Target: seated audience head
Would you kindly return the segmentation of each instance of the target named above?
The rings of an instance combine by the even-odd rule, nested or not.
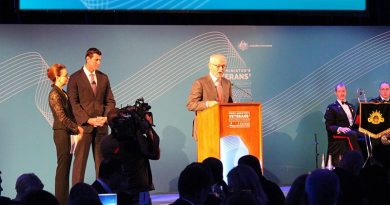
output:
[[[298,176],[294,181],[290,188],[286,197],[286,205],[306,205],[307,203],[307,201],[305,191],[305,184],[308,174],[305,174]]]
[[[196,204],[203,204],[205,201],[210,190],[211,183],[210,174],[207,169],[203,164],[197,163],[192,163],[186,167],[181,173],[179,177],[178,184],[178,189],[180,197],[190,201]]]
[[[71,205],[87,205],[85,204],[92,205],[102,205],[99,198],[97,191],[91,186],[85,183],[81,182],[76,184],[71,188],[68,200],[68,204]]]
[[[265,193],[260,183],[259,177],[251,167],[244,165],[238,165],[229,172],[227,177],[228,179],[228,184],[229,188],[232,192],[239,191],[249,191],[256,196],[256,198],[259,202],[261,204],[265,204],[268,202],[268,198]]]
[[[15,187],[17,194],[15,198],[15,201],[21,201],[29,192],[33,191],[42,190],[44,186],[40,179],[33,173],[25,173],[18,177],[17,181],[16,182]]]
[[[223,166],[222,162],[218,159],[213,157],[209,157],[204,160],[203,160],[202,164],[203,164],[208,167],[211,172],[213,177],[214,183],[216,183],[223,180]]]
[[[24,198],[23,197],[22,204],[27,205],[59,205],[59,203],[55,196],[52,194],[44,190],[35,190],[37,191],[33,191],[29,192]]]
[[[109,185],[111,189],[115,191],[116,190],[118,189],[123,180],[125,180],[122,174],[122,165],[120,160],[115,158],[105,158],[101,163],[99,169],[99,178]]]
[[[345,152],[338,166],[356,176],[358,176],[362,168],[364,161],[363,157],[361,153],[356,151],[349,151]]]
[[[246,165],[252,168],[260,178],[261,175],[262,177],[262,173],[260,161],[259,162],[258,158],[252,155],[244,155],[246,156],[242,156],[238,161],[238,165]]]
[[[379,86],[379,90],[378,90],[381,97],[386,100],[389,100],[390,96],[390,84],[388,82],[384,81],[382,82],[381,82]]]
[[[255,195],[251,194],[253,193],[249,191],[238,191],[231,193],[231,195],[227,196],[223,202],[222,205],[261,205],[256,198]]]
[[[336,174],[330,170],[324,169],[318,169],[311,172],[307,177],[305,185],[305,190],[307,195],[308,203],[310,205],[335,205],[338,199],[340,191],[340,183],[338,178]]]

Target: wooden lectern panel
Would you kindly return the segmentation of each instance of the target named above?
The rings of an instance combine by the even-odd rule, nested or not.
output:
[[[197,123],[198,149],[198,162],[202,162],[205,158],[210,157],[220,158],[220,138],[231,136],[239,136],[248,149],[249,153],[257,157],[263,163],[262,148],[262,132],[261,103],[225,103],[207,109],[198,113],[196,123]]]
[[[200,112],[198,112],[196,121],[197,125],[197,130],[198,142],[197,140],[198,148],[198,161],[200,162],[209,157],[214,157],[220,159],[220,146],[219,148],[220,142],[220,118],[219,120],[220,111],[219,106],[214,106],[212,107]]]

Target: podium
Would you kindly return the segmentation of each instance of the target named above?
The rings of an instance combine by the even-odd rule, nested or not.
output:
[[[253,102],[249,103],[223,103],[198,112],[196,118],[195,125],[197,136],[197,152],[198,163],[209,157],[213,157],[221,159],[220,139],[229,136],[238,136],[247,148],[250,154],[256,156],[263,165],[262,130],[261,104]]]

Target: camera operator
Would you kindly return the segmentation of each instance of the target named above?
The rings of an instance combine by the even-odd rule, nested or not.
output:
[[[135,106],[130,106],[120,109],[114,109],[109,112],[107,116],[109,125],[111,129],[111,134],[105,137],[102,142],[101,147],[103,158],[110,157],[116,157],[121,160],[124,172],[127,179],[127,184],[124,191],[130,196],[133,205],[151,204],[151,199],[148,191],[154,190],[154,186],[152,180],[152,175],[149,160],[158,160],[160,156],[159,143],[159,137],[152,127],[153,123],[152,114],[146,111],[151,108],[145,103],[137,104],[139,100],[138,99]]]

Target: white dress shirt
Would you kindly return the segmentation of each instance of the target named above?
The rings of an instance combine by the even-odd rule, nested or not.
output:
[[[350,126],[352,126],[354,121],[352,113],[350,108],[348,104],[343,104],[341,100],[337,99],[338,102],[341,106],[345,112],[348,118]]]
[[[96,84],[97,87],[97,79],[95,71],[91,72],[84,66],[83,65],[83,69],[91,85],[92,83],[92,82],[90,74],[93,74],[94,76],[94,80]]]

